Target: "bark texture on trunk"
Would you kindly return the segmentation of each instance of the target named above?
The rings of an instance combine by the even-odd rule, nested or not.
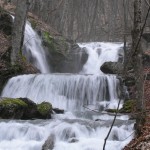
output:
[[[133,53],[132,58],[133,56],[133,64],[135,79],[136,83],[135,85],[136,91],[135,96],[136,94],[136,108],[138,115],[137,113],[136,120],[136,128],[137,134],[139,134],[141,133],[141,129],[142,125],[144,122],[144,118],[145,118],[144,114],[145,104],[144,106],[143,93],[144,83],[143,76],[143,71],[142,56],[143,52],[141,46],[141,42],[139,40],[141,33],[142,14],[141,1],[141,0],[135,0],[134,3],[134,21],[133,38],[133,43],[132,47]]]
[[[17,6],[15,12],[15,16],[13,28],[12,35],[12,46],[11,61],[12,65],[16,64],[19,61],[22,47],[23,44],[24,34],[25,25],[27,13],[29,6],[29,0],[18,0],[17,2]]]

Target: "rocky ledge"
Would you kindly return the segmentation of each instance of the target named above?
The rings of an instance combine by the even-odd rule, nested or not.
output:
[[[0,98],[0,118],[3,119],[24,119],[22,120],[30,119],[49,119],[51,118],[52,110],[52,105],[48,102],[42,102],[41,104],[37,104],[30,100],[31,99],[25,98]]]

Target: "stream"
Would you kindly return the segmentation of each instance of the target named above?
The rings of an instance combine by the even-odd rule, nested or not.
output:
[[[86,43],[79,43],[79,46],[85,50],[88,55],[88,59],[81,70],[78,74],[60,73],[54,73],[50,72],[50,68],[48,65],[46,55],[42,46],[40,37],[37,34],[31,27],[29,23],[26,25],[25,36],[25,49],[24,54],[30,61],[34,57],[33,63],[41,72],[41,74],[33,74],[16,76],[10,79],[4,88],[1,96],[4,97],[13,97],[12,98],[27,97],[37,103],[45,101],[52,103],[53,107],[66,110],[64,114],[53,114],[51,120],[0,120],[0,150],[41,150],[42,146],[49,136],[54,144],[53,150],[102,150],[103,148],[104,140],[108,132],[114,117],[114,114],[109,114],[104,110],[111,108],[116,108],[119,100],[118,96],[119,90],[119,81],[115,75],[105,75],[100,70],[100,66],[107,61],[118,61],[119,57],[119,53],[122,49],[123,45],[122,43],[96,42]],[[120,150],[131,141],[134,135],[132,135],[134,123],[134,121],[129,120],[129,116],[125,115],[118,115],[106,145],[106,150]],[[120,107],[123,105],[123,99],[122,101]]]

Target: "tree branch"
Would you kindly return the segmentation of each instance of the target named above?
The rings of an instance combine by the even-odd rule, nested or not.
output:
[[[105,150],[106,143],[108,138],[110,134],[116,119],[118,113],[119,107],[121,101],[121,97],[119,100],[119,102],[117,108],[117,110],[114,118],[112,124],[108,133],[104,141],[103,150]]]

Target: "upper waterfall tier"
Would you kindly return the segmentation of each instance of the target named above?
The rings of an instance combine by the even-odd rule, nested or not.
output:
[[[42,75],[25,75],[14,77],[9,80],[2,93],[3,98],[4,97],[26,97],[30,98],[36,102],[38,103],[44,101],[49,101],[54,105],[52,106],[70,110],[74,109],[77,110],[81,110],[84,106],[88,106],[90,105],[94,106],[114,107],[114,103],[117,104],[118,96],[118,81],[115,76],[110,75],[112,76],[88,75],[84,75],[62,74],[56,74],[44,75],[40,74]]]
[[[39,69],[41,73],[50,73],[50,68],[48,64],[45,51],[43,47],[42,46],[42,42],[40,38],[36,32],[34,31],[29,22],[27,22],[25,28],[25,32],[24,45],[24,49],[23,53],[26,57],[33,65]]]
[[[100,70],[100,68],[104,62],[110,61],[115,62],[117,62],[119,57],[119,50],[122,50],[123,44],[121,43],[117,43],[101,42],[93,42],[89,43],[79,43],[79,46],[84,49],[87,53],[88,55],[88,59],[85,65],[84,65],[82,70],[81,73],[90,74],[103,74]]]

